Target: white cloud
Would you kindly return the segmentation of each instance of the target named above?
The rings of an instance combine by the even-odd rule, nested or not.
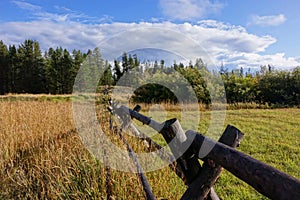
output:
[[[36,5],[31,4],[24,1],[19,1],[13,0],[15,1],[11,1],[20,8],[26,10],[32,11],[36,11],[41,10],[41,7]]]
[[[191,20],[203,18],[205,16],[212,13],[216,13],[220,11],[223,7],[223,4],[222,4],[218,2],[212,2],[209,0],[160,0],[160,8],[161,8],[164,15],[170,19],[175,20]]]
[[[263,65],[267,65],[269,64],[274,66],[278,69],[290,69],[300,65],[299,59],[295,57],[286,57],[285,53],[281,53],[271,54],[262,55],[255,53],[243,53],[237,52],[232,54],[222,55],[225,56],[224,61],[224,65],[228,65],[235,66],[238,68],[242,67],[245,68],[258,68]]]
[[[19,1],[15,0],[11,1],[21,9],[29,11],[32,16],[32,19],[36,20],[45,21],[64,22],[68,21],[70,22],[74,21],[84,23],[95,23],[112,22],[112,17],[107,15],[103,15],[101,18],[89,16],[81,12],[72,10],[66,7],[56,6],[54,6],[57,12],[56,13],[44,11],[42,7],[23,1]]]
[[[218,51],[229,51],[252,52],[261,52],[265,51],[267,47],[276,42],[276,39],[268,35],[264,36],[258,36],[247,32],[246,29],[240,26],[236,26],[212,20],[202,20],[196,25],[192,25],[188,23],[181,25],[176,25],[182,30],[188,33],[190,36],[210,50],[216,49]]]
[[[251,25],[266,26],[277,26],[285,22],[286,21],[286,17],[282,14],[280,14],[278,15],[260,16],[256,15],[252,15],[249,23],[247,23]]]
[[[39,41],[42,48],[46,50],[50,47],[56,48],[57,46],[61,46],[70,50],[79,49],[85,52],[89,49],[93,49],[98,46],[101,41],[109,39],[108,48],[116,49],[120,52],[114,52],[114,55],[121,54],[124,50],[129,51],[142,48],[155,48],[164,47],[164,49],[172,51],[190,60],[207,55],[211,61],[218,65],[222,62],[227,65],[235,66],[256,67],[266,64],[271,64],[278,67],[285,67],[300,66],[300,60],[292,57],[288,57],[283,53],[264,55],[268,47],[277,41],[272,36],[259,36],[248,33],[246,29],[242,27],[211,20],[204,20],[196,24],[185,23],[181,24],[177,24],[170,22],[166,22],[152,23],[148,22],[132,23],[122,23],[86,24],[78,22],[66,21],[44,21],[18,22],[0,23],[0,38],[7,44],[20,44],[26,39],[30,38]],[[119,34],[119,37],[114,38],[113,36]],[[203,59],[207,62],[210,61]]]

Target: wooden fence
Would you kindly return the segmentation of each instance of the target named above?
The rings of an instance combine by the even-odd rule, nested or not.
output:
[[[224,168],[240,179],[250,185],[260,193],[272,199],[300,199],[300,182],[299,180],[272,167],[245,154],[235,149],[239,145],[243,138],[244,134],[239,130],[233,126],[228,125],[218,142],[212,140],[197,132],[191,130],[184,133],[178,120],[174,118],[166,121],[163,123],[159,123],[152,119],[139,113],[140,107],[136,106],[133,110],[123,106],[118,107],[115,103],[108,107],[110,111],[121,119],[123,123],[119,133],[121,138],[127,147],[130,156],[136,165],[147,199],[156,199],[136,157],[130,146],[122,135],[122,131],[125,127],[130,128],[135,135],[143,137],[149,144],[149,148],[154,148],[159,150],[161,159],[167,159],[173,163],[168,166],[188,185],[188,187],[181,199],[185,200],[190,199],[210,199],[215,200],[220,199],[212,187]],[[138,131],[131,122],[133,118],[151,127],[160,133],[168,144],[171,150],[172,154],[167,152],[159,145],[144,134]],[[201,147],[205,148],[204,145],[210,149],[204,157],[200,151]],[[198,159],[205,161],[201,167]],[[181,152],[183,148],[185,151]]]

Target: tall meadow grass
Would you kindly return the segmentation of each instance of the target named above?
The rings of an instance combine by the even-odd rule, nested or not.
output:
[[[58,99],[52,100],[34,97],[39,100],[20,97],[24,99],[4,99],[0,100],[0,188],[0,199],[107,199],[107,167],[85,148],[73,121],[72,104],[69,100]],[[300,112],[299,108],[281,109],[256,109],[255,105],[248,105],[247,110],[243,104],[240,109],[227,110],[223,129],[228,124],[234,125],[246,134],[239,149],[244,152],[293,176],[300,178],[300,168],[299,164],[300,156]],[[159,199],[179,199],[187,188],[184,184],[168,167],[145,173],[155,195]],[[121,172],[110,168],[110,185],[112,193],[109,199],[146,199],[139,179],[136,174],[128,172]],[[252,188],[236,178],[225,170],[215,185],[215,189],[222,199],[266,199]],[[115,131],[109,129],[109,119],[110,115],[106,110],[105,105],[97,104],[97,116],[103,130],[112,143],[122,149],[126,150],[125,145],[120,141],[119,136]],[[181,108],[177,105],[165,103],[155,107],[151,105],[142,104],[142,112],[147,113],[150,108],[154,118],[156,112],[160,112],[162,107],[167,113],[167,118],[180,117]],[[196,107],[200,108],[201,120],[196,130],[206,135],[209,125],[212,111],[204,105],[188,105],[185,109],[192,113]],[[135,152],[145,152],[149,151],[142,141],[124,132],[124,137],[130,144]],[[166,145],[161,136],[157,134],[150,136],[161,145]],[[113,162],[122,162],[121,158]],[[135,168],[134,164],[128,168]]]

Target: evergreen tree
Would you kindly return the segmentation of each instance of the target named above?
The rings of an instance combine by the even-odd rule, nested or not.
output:
[[[76,77],[76,87],[72,89],[74,89],[78,92],[95,92],[95,90],[97,90],[100,83],[101,75],[103,74],[104,70],[104,62],[100,53],[100,52],[99,48],[95,48],[93,51],[89,51],[89,52],[81,65],[81,66]]]
[[[135,68],[136,67],[140,66],[140,62],[136,54],[133,55],[134,63]]]
[[[72,67],[70,74],[71,72],[71,81],[70,85],[72,86],[72,93],[73,91],[73,90],[75,79],[80,69],[80,68],[87,56],[87,54],[83,54],[80,50],[73,50],[72,54],[73,56],[73,69]]]
[[[45,62],[43,57],[42,56],[39,43],[35,41],[33,43],[33,57],[32,76],[32,85],[31,92],[34,93],[44,93],[46,90],[46,84],[45,86],[46,80],[46,75]]]
[[[62,52],[62,48],[57,48],[55,51],[53,48],[49,48],[49,50],[47,53],[47,66],[46,70],[47,78],[48,89],[49,93],[54,94],[60,94],[62,91],[61,80],[60,57]]]
[[[9,53],[7,47],[3,42],[1,39],[0,44],[0,95],[2,95],[8,92],[9,75],[8,60],[8,55]]]
[[[20,71],[20,75],[19,77],[17,91],[23,93],[40,93],[45,91],[44,88],[44,81],[45,75],[44,66],[44,62],[38,42],[31,40],[25,40],[24,43],[19,46],[18,51],[18,67]]]
[[[13,46],[9,46],[8,64],[9,68],[10,76],[9,88],[9,92],[14,93],[18,92],[17,91],[16,88],[17,88],[16,84],[18,79],[19,74],[18,61],[17,49],[16,49],[15,45],[11,45]]]
[[[114,81],[111,68],[112,68],[110,64],[109,64],[107,60],[105,63],[105,68],[102,76],[101,77],[100,81],[100,85],[103,85],[108,86],[113,85]]]
[[[116,60],[114,60],[114,71],[113,69],[114,73],[114,76],[113,77],[116,84],[118,81],[122,76],[123,75],[123,71],[122,71],[118,61]]]
[[[165,67],[165,61],[163,59],[160,61],[160,65],[161,71],[163,71]]]
[[[128,60],[127,54],[125,51],[122,56],[122,63],[123,73],[127,73],[125,72],[129,71],[130,67]]]
[[[63,94],[67,94],[72,93],[72,89],[74,81],[73,81],[75,77],[74,76],[74,62],[69,52],[65,49],[64,49],[62,58],[61,62],[62,66],[62,81],[61,79],[62,85],[62,92]]]

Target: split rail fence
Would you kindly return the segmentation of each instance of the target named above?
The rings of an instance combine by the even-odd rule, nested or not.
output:
[[[136,165],[139,177],[145,192],[146,199],[153,200],[155,197],[145,175],[135,154],[131,147],[124,137],[122,131],[126,128],[130,128],[133,133],[148,142],[148,146],[160,151],[159,155],[162,159],[169,160],[171,164],[169,166],[185,183],[188,187],[181,199],[183,200],[192,199],[192,200],[207,199],[215,200],[220,199],[213,188],[214,183],[216,182],[223,168],[224,168],[240,179],[247,183],[260,193],[269,198],[274,199],[300,199],[300,181],[293,177],[278,170],[237,150],[236,150],[243,138],[244,134],[234,126],[228,125],[218,142],[212,140],[197,132],[191,130],[184,132],[178,120],[175,118],[159,123],[152,119],[140,113],[140,106],[136,106],[133,110],[123,106],[119,106],[113,103],[108,109],[122,120],[122,125],[118,132],[119,136],[126,146],[130,156]],[[138,130],[132,123],[131,119],[135,119],[151,127],[162,135],[169,146],[171,150],[172,154],[166,151],[149,137]],[[200,150],[203,145],[207,145],[210,150],[205,157],[201,156]],[[107,194],[109,200],[112,192],[108,189]],[[202,167],[199,162],[199,159],[204,161]],[[107,169],[107,177],[109,177],[109,169]],[[113,127],[111,120],[111,128]],[[187,149],[182,152],[182,149]]]

